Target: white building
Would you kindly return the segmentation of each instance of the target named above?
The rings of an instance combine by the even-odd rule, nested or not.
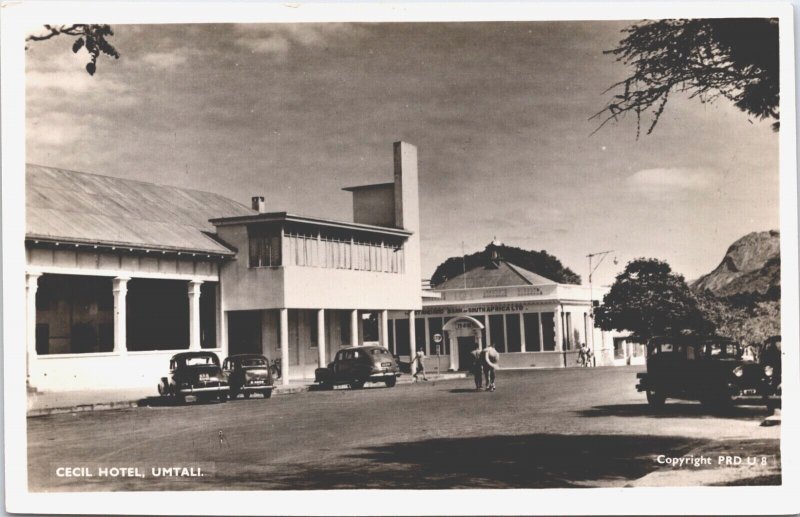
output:
[[[423,309],[412,326],[405,314],[390,314],[390,341],[395,352],[402,356],[421,346],[428,356],[428,367],[442,366],[452,370],[467,369],[471,363],[469,353],[479,344],[493,343],[501,355],[501,368],[550,368],[578,366],[578,350],[584,342],[594,352],[597,365],[623,364],[624,360],[615,362],[613,334],[594,327],[591,316],[591,300],[600,301],[608,289],[558,283],[511,263],[495,253],[485,264],[469,269],[435,287],[423,299]],[[438,334],[443,338],[438,350],[433,338]]]
[[[154,386],[167,368],[169,356],[178,351],[208,349],[223,357],[233,353],[261,352],[269,358],[282,357],[284,384],[295,378],[310,378],[318,365],[325,364],[340,347],[361,344],[365,339],[388,343],[388,310],[412,314],[421,308],[417,154],[414,146],[399,142],[394,145],[394,176],[391,182],[352,188],[354,217],[353,223],[284,213],[267,213],[261,197],[254,197],[252,209],[216,194],[31,165],[27,167],[26,210],[26,267],[27,371],[29,388],[42,391]]]

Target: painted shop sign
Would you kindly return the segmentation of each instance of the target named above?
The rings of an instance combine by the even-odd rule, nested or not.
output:
[[[435,307],[425,308],[421,311],[423,315],[445,315],[468,314],[479,314],[491,312],[516,312],[525,311],[525,304],[512,304],[499,304],[477,305],[446,307]]]

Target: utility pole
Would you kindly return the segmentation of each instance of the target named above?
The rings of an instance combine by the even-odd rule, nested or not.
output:
[[[593,274],[603,261],[609,254],[614,252],[614,250],[605,250],[607,251],[596,252],[588,254],[587,257],[589,260],[589,277],[590,295],[590,310],[589,314],[590,320],[590,330],[592,334],[592,351],[595,352],[594,349],[593,335],[595,323],[594,316],[593,282],[592,281]],[[596,265],[592,265],[594,257],[600,257]],[[617,262],[616,257],[613,262]]]

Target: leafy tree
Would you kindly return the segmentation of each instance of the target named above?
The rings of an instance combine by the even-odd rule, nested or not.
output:
[[[769,337],[780,334],[780,296],[771,291],[763,295],[756,293],[740,294],[723,298],[716,297],[709,291],[696,294],[699,308],[714,325],[718,334],[732,339],[744,345],[751,345],[758,349],[764,344]]]
[[[604,296],[603,303],[595,310],[595,319],[598,326],[604,330],[630,331],[643,339],[659,335],[672,336],[689,333],[700,335],[707,335],[714,332],[714,326],[700,310],[694,295],[681,275],[675,274],[667,263],[659,260],[642,258],[629,262],[624,271],[617,276],[608,294]]]
[[[559,283],[572,284],[581,284],[581,278],[571,270],[563,266],[559,260],[545,251],[533,251],[502,245],[489,244],[483,251],[464,256],[450,257],[437,267],[431,279],[431,283],[434,287],[453,277],[460,275],[463,271],[487,265],[491,259],[493,250],[497,252],[498,256],[516,265]]]
[[[76,36],[71,49],[75,54],[84,47],[89,54],[90,60],[86,65],[87,72],[91,75],[95,74],[97,60],[101,53],[117,59],[121,56],[112,44],[108,40],[114,33],[109,25],[101,24],[77,24],[69,26],[62,26],[44,25],[46,32],[40,35],[29,35],[25,41],[40,41],[47,40],[60,35]]]
[[[757,119],[774,119],[773,129],[779,129],[779,28],[777,19],[759,18],[737,18],[733,19],[681,19],[646,21],[634,24],[623,30],[627,35],[615,48],[604,53],[616,55],[616,60],[632,67],[631,75],[607,89],[616,92],[604,108],[591,118],[603,119],[596,131],[610,121],[616,121],[628,113],[634,113],[637,118],[637,139],[641,128],[642,117],[652,117],[646,134],[652,132],[664,110],[671,92],[685,92],[703,102],[710,102],[722,97],[732,101],[739,109]]]

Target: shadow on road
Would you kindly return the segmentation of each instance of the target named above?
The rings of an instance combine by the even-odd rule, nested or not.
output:
[[[596,406],[590,409],[577,411],[578,415],[586,417],[606,417],[611,416],[632,417],[673,418],[678,417],[701,418],[726,418],[760,420],[772,413],[763,406],[733,406],[725,408],[709,408],[700,404],[682,403],[667,403],[663,407],[655,409],[646,404],[629,404]]]
[[[700,439],[632,435],[566,435],[530,434],[513,436],[498,435],[476,438],[435,439],[367,448],[362,452],[333,458],[325,466],[315,463],[283,465],[262,479],[225,479],[231,488],[244,486],[251,488],[306,489],[377,488],[391,489],[509,488],[591,487],[599,482],[621,486],[658,468],[655,458],[659,453],[680,456],[695,448],[707,445],[709,441]]]

